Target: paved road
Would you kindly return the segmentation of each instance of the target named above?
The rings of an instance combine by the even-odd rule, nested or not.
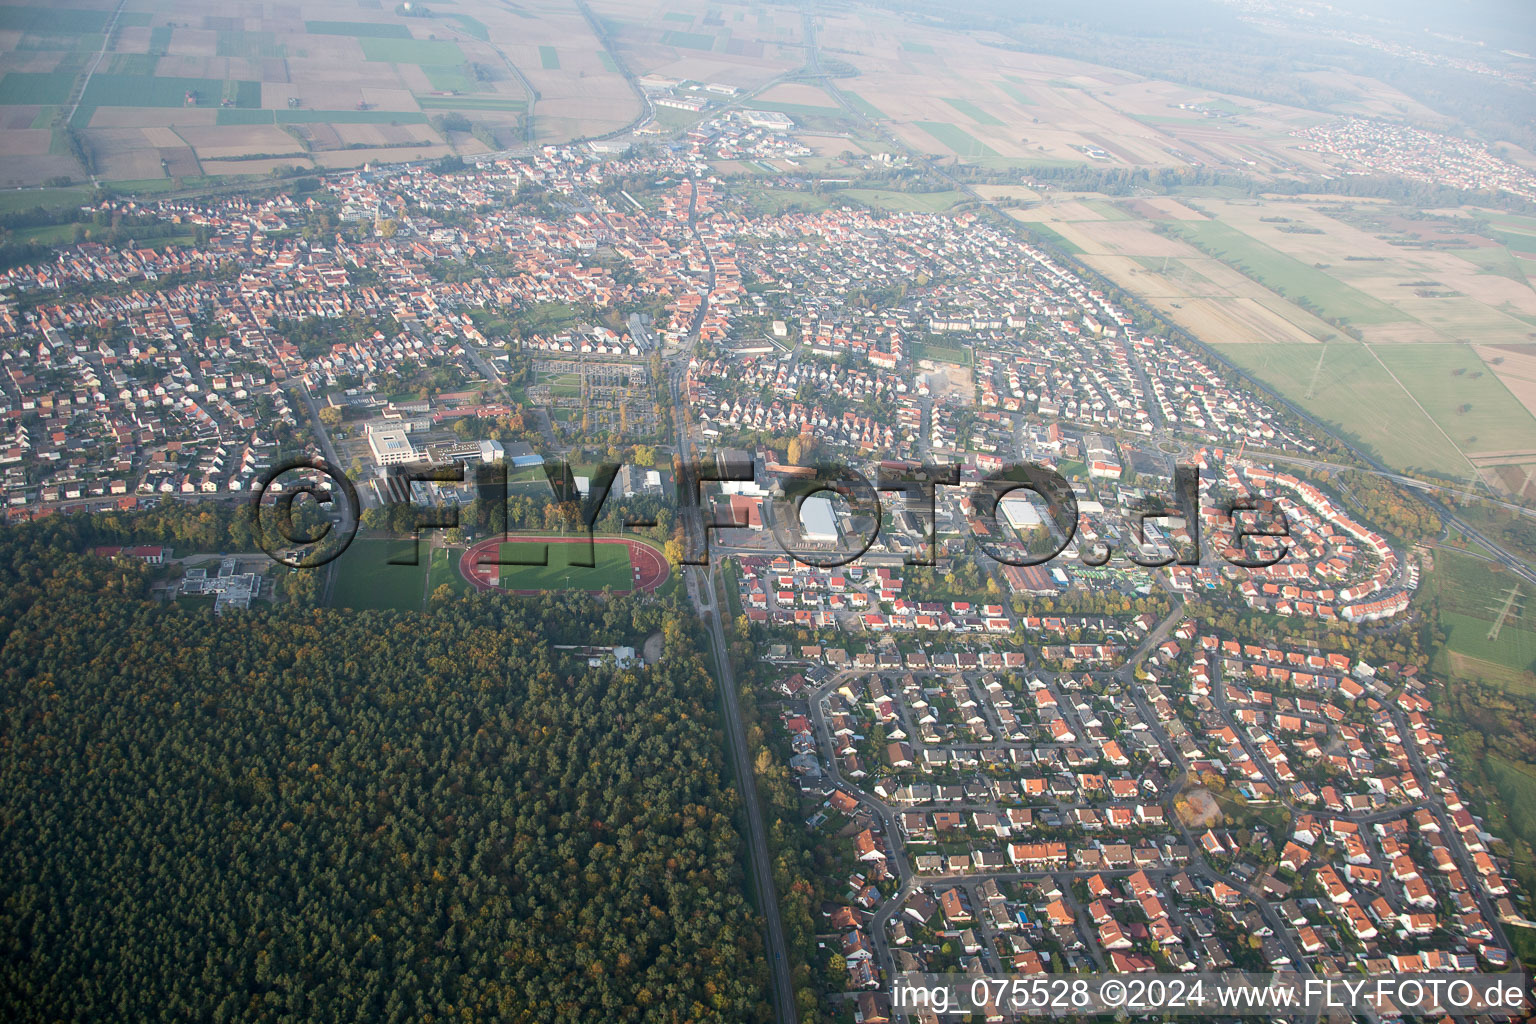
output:
[[[767,932],[767,946],[776,1018],[782,1024],[795,1024],[797,1017],[795,995],[783,932],[780,912],[751,759],[749,755],[738,701],[737,686],[729,661],[728,649],[721,622],[722,605],[715,588],[715,569],[711,566],[688,568],[687,573],[689,592],[695,595],[696,604],[707,605],[709,611],[703,613],[709,632],[723,708],[729,750],[742,798],[747,830],[749,869]]]
[[[319,416],[319,409],[307,385],[300,381],[299,385],[302,397],[323,452],[327,460],[344,473],[347,467],[343,464],[334,447],[327,431]],[[358,493],[363,496],[363,488]]]
[[[856,800],[880,821],[889,855],[887,865],[899,882],[897,891],[877,908],[869,932],[875,955],[888,981],[895,976],[894,960],[887,942],[887,925],[905,899],[917,887],[918,882],[907,858],[895,811],[889,806],[846,780],[841,776],[823,706],[824,699],[848,678],[867,673],[861,670],[846,670],[835,675],[810,695],[809,710],[819,748],[824,754],[824,768],[829,778],[836,787]]]
[[[763,821],[738,701],[737,685],[730,663],[721,617],[724,608],[715,587],[715,564],[704,567],[689,567],[684,570],[685,585],[699,615],[707,625],[721,698],[728,746],[743,803],[750,875],[765,925],[774,1006],[778,1024],[795,1024],[798,1018],[795,993]],[[677,377],[686,363],[680,360],[672,364],[669,382],[676,410],[678,455],[686,462],[694,457],[687,410],[682,407]],[[688,214],[688,227],[702,246],[695,227],[697,182],[690,182],[693,189]],[[698,331],[708,307],[707,291],[690,341],[697,341]],[[713,259],[704,247],[710,265],[708,291],[714,288]]]
[[[79,95],[71,107],[68,116],[62,120],[65,125],[71,124],[89,87],[91,79],[96,72],[102,59],[107,53],[112,41],[119,19],[127,0],[120,0],[104,30],[104,36],[101,48],[97,52],[81,86]],[[99,183],[95,174],[88,166],[83,168],[90,176],[92,185]]]

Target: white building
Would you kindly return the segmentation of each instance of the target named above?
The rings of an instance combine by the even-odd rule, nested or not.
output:
[[[819,543],[837,543],[839,536],[836,519],[831,499],[820,495],[813,495],[804,499],[800,506],[801,531],[804,538],[809,541]]]
[[[1016,532],[1027,532],[1040,528],[1043,524],[1043,518],[1039,510],[1028,497],[1028,492],[1016,490],[1005,495],[1000,501],[1001,511],[1006,521]]]
[[[384,466],[409,463],[417,461],[417,453],[404,428],[392,427],[370,427],[368,431],[368,443],[377,465]]]
[[[776,132],[787,132],[795,127],[794,121],[787,115],[779,112],[754,110],[749,110],[742,112],[744,117],[750,126]]]
[[[505,448],[501,442],[496,440],[481,440],[479,444],[481,461],[485,464],[491,464],[497,462],[504,462],[506,458]]]

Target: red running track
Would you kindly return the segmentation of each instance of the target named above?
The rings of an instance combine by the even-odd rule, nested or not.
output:
[[[535,536],[509,535],[483,541],[466,550],[460,559],[459,568],[462,576],[479,590],[501,590],[515,594],[532,595],[540,592],[527,590],[510,590],[490,582],[490,578],[497,572],[496,560],[499,555],[499,546],[504,542],[569,543],[577,539],[570,536]],[[633,577],[634,589],[652,593],[667,580],[672,570],[663,555],[650,545],[625,538],[597,537],[592,540],[596,544],[621,544],[629,546],[629,556],[632,568],[638,574]]]

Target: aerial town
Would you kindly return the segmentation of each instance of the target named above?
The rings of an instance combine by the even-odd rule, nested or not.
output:
[[[290,457],[324,457],[349,472],[370,508],[389,502],[388,468],[412,463],[503,462],[522,472],[550,459],[642,461],[623,496],[671,494],[675,455],[726,452],[751,471],[708,488],[712,555],[724,564],[728,622],[754,642],[772,769],[794,785],[800,829],[822,848],[811,974],[840,1018],[871,1024],[897,1018],[888,987],[902,973],[1289,971],[1309,975],[1500,970],[1514,957],[1506,925],[1528,926],[1530,899],[1513,885],[1507,845],[1470,809],[1430,697],[1435,681],[1399,651],[1398,625],[1414,617],[1427,552],[1325,471],[1327,446],[1260,389],[1145,316],[1098,278],[978,212],[882,212],[850,201],[762,208],[709,160],[796,159],[808,153],[787,115],[736,111],[705,120],[672,145],[569,145],[473,165],[368,167],[251,195],[102,200],[98,224],[156,227],[156,245],[80,243],[4,273],[0,309],[0,493],[10,520],[181,502],[241,502],[265,470]],[[931,505],[889,497],[878,534],[857,559],[816,567],[780,550],[786,494],[821,461],[854,467],[871,479],[934,464],[958,469]],[[1076,497],[1077,528],[1066,534],[1032,498],[1003,501],[991,517],[972,500],[977,482],[1023,460],[1059,473]],[[214,574],[189,571],[181,593],[218,595],[216,612],[231,615],[282,595],[228,558]],[[1423,140],[1348,124],[1307,138],[1369,164]],[[801,536],[830,553],[849,542],[851,522],[825,499],[806,501]],[[1174,496],[1182,468],[1195,477],[1199,504],[1136,520],[1143,501]],[[1238,498],[1272,502],[1285,531],[1235,530]],[[678,108],[700,113],[718,93],[651,82]],[[1054,558],[1005,559],[1009,545]],[[1528,191],[1529,175],[1494,183]]]

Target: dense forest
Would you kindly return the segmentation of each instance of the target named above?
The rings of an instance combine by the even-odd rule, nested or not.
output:
[[[574,595],[537,601],[488,595],[444,605],[431,615],[282,608],[220,617],[148,601],[148,569],[62,552],[63,532],[39,526],[0,533],[0,1004],[7,1021],[447,1021],[749,1021],[767,1016],[765,966],[755,916],[746,904],[709,678],[684,617],[662,604]],[[632,642],[661,632],[665,656],[645,670],[590,669],[550,646],[578,632],[583,643]]]

